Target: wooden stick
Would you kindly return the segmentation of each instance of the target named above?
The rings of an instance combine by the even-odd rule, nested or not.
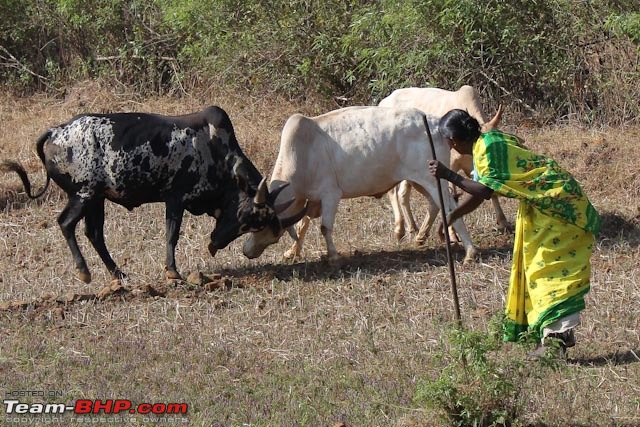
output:
[[[450,276],[451,287],[453,298],[455,319],[459,326],[462,326],[456,280],[454,264],[452,256],[451,246],[445,208],[440,179],[436,179],[441,212],[446,245],[446,249]],[[427,134],[431,149],[433,159],[437,160],[433,141],[426,115],[424,115],[423,118],[425,125]]]

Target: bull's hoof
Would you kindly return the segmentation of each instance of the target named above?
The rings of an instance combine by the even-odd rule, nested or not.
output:
[[[285,260],[294,260],[300,257],[300,251],[297,250],[292,248],[286,251],[283,256]]]
[[[166,269],[165,271],[165,275],[166,279],[170,281],[173,280],[182,280],[182,278],[181,276],[176,270],[172,269]]]
[[[215,256],[217,252],[217,249],[212,245],[214,244],[210,242],[208,245],[208,250],[212,257],[216,257]]]
[[[463,265],[470,265],[475,263],[476,259],[476,252],[474,251],[466,254],[464,259],[463,261]]]
[[[500,224],[500,222],[497,226],[497,231],[498,231],[504,234],[509,234],[514,233],[515,229],[515,227],[511,224],[508,223],[504,224]]]
[[[121,269],[117,269],[112,272],[111,271],[112,278],[115,282],[115,280],[120,281],[126,279],[127,275],[120,270]]]
[[[327,262],[331,265],[339,265],[344,261],[344,257],[338,253],[334,253],[330,254],[327,254],[320,257],[323,261]]]
[[[399,243],[404,239],[406,235],[404,227],[400,227],[395,229],[394,232],[397,242]]]
[[[290,248],[283,255],[284,259],[290,260],[294,260],[301,257],[301,246],[300,242],[294,242]]]
[[[92,280],[91,273],[87,272],[79,271],[78,274],[78,278],[85,283],[89,284],[91,281]]]

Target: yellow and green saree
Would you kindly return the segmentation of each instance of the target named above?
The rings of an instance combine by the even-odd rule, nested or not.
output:
[[[521,199],[517,215],[512,268],[506,305],[505,341],[518,341],[525,331],[540,342],[544,327],[568,315],[578,312],[585,308],[584,295],[590,290],[590,259],[594,238],[600,229],[600,217],[574,178],[553,160],[533,153],[521,146],[515,136],[495,130],[484,134],[474,143],[473,158],[478,181],[502,196]]]

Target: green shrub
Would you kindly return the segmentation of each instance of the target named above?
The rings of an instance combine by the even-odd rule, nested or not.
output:
[[[497,362],[487,357],[487,352],[496,349],[494,340],[481,334],[456,330],[450,334],[451,348],[441,355],[444,366],[438,379],[420,382],[416,394],[416,401],[442,412],[444,416],[452,425],[463,426],[483,426],[510,425],[517,417],[521,402],[519,398],[521,390],[518,390],[517,366],[499,367]],[[516,375],[512,374],[515,369]]]
[[[489,332],[485,333],[457,328],[451,329],[448,335],[448,342],[443,340],[441,344],[442,350],[437,355],[442,368],[437,378],[419,381],[414,401],[440,413],[449,424],[457,426],[510,426],[516,424],[528,399],[525,383],[530,376],[540,377],[550,370],[562,369],[564,362],[554,359],[544,359],[539,362],[528,362],[521,356],[505,356],[502,352],[502,316],[495,316],[490,323]]]
[[[638,97],[640,20],[634,1],[576,3],[559,0],[538,1],[414,0],[403,1],[335,0],[249,0],[242,2],[222,0],[0,0],[0,82],[18,91],[57,90],[80,79],[100,77],[132,87],[142,95],[201,90],[214,86],[261,93],[278,93],[292,97],[317,97],[349,105],[376,103],[394,89],[409,86],[436,86],[453,90],[466,83],[476,86],[486,99],[507,104],[511,112],[519,111],[543,120],[577,119],[589,123],[623,123],[639,117]]]

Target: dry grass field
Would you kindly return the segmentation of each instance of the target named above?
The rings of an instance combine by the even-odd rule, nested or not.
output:
[[[330,265],[320,258],[326,248],[315,221],[305,245],[304,259],[293,263],[281,260],[290,242],[288,235],[254,261],[241,255],[242,237],[211,259],[206,247],[215,219],[186,215],[176,253],[180,273],[221,274],[212,285],[186,282],[167,284],[164,279],[164,207],[156,203],[132,211],[107,203],[105,233],[110,253],[128,275],[121,290],[96,298],[111,279],[78,226],[77,237],[94,276],[91,285],[77,281],[71,256],[55,219],[65,203],[65,196],[54,184],[40,201],[28,201],[15,174],[0,174],[0,391],[4,399],[71,404],[78,399],[127,399],[139,403],[188,403],[188,414],[170,417],[133,415],[116,420],[122,425],[269,426],[445,426],[438,412],[415,399],[418,384],[438,377],[447,361],[439,356],[448,348],[447,336],[452,327],[453,310],[445,248],[433,236],[420,249],[411,242],[394,242],[391,207],[386,199],[361,198],[342,202],[335,228],[335,242],[346,260],[340,265]],[[592,260],[593,279],[575,349],[569,349],[567,366],[555,371],[538,364],[521,364],[517,398],[521,404],[518,426],[640,426],[640,149],[640,129],[526,128],[511,120],[507,114],[502,128],[522,136],[530,148],[553,157],[575,175],[604,219]],[[216,103],[230,114],[243,149],[265,176],[269,176],[278,149],[279,132],[287,117],[294,112],[318,114],[328,107],[263,98],[208,94],[196,99],[142,99],[89,82],[69,90],[64,100],[39,97],[24,99],[3,98],[0,104],[0,159],[16,159],[24,163],[37,190],[44,182],[44,172],[33,146],[41,132],[82,112],[135,111],[182,114]],[[465,219],[481,255],[476,264],[463,266],[461,249],[454,252],[463,327],[485,333],[491,318],[502,310],[510,270],[512,237],[495,231],[492,209],[488,203]],[[0,409],[0,425],[41,425],[55,421],[39,415],[10,416]],[[60,425],[114,424],[115,414],[78,418],[66,413]],[[491,357],[521,361],[530,347],[506,344]],[[513,220],[517,205],[511,200],[502,201],[508,217]],[[414,195],[414,212],[425,212],[420,196]],[[25,391],[40,391],[46,396],[18,396]]]

